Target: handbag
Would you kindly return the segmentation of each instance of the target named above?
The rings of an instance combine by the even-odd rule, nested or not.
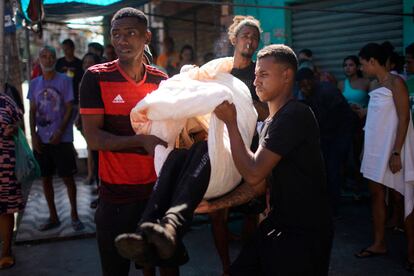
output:
[[[21,128],[18,128],[18,133],[14,136],[15,148],[15,157],[16,161],[15,166],[15,174],[18,182],[23,183],[31,182],[40,176],[40,168],[28,143],[24,133]]]

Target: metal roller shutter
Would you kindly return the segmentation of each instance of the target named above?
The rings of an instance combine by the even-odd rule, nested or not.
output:
[[[401,16],[387,15],[354,14],[350,13],[333,13],[313,11],[294,11],[292,14],[292,46],[296,52],[304,48],[308,48],[313,51],[315,63],[318,67],[335,75],[337,79],[343,79],[342,62],[343,58],[349,55],[357,55],[361,47],[370,42],[374,42],[381,43],[388,40],[393,44],[397,51],[401,53],[403,44],[402,37],[403,21]],[[396,13],[402,13],[402,0],[376,0],[348,1],[337,0],[333,1],[320,1],[304,4],[295,5],[295,7],[319,9],[328,9]]]

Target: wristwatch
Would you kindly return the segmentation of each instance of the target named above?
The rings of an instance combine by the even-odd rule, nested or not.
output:
[[[392,151],[392,155],[396,156],[400,156],[400,153],[397,151]]]

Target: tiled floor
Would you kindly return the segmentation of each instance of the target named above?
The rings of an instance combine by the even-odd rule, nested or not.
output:
[[[16,238],[16,242],[30,242],[42,240],[61,239],[78,236],[93,235],[95,232],[95,225],[93,221],[94,209],[90,209],[90,202],[97,197],[93,192],[96,187],[93,185],[85,185],[81,178],[76,178],[77,192],[77,199],[78,211],[80,219],[85,224],[85,229],[80,231],[74,231],[71,225],[70,208],[69,200],[67,194],[66,187],[61,179],[55,177],[54,181],[55,203],[61,223],[61,225],[57,228],[42,232],[38,230],[39,226],[45,222],[49,216],[47,205],[43,192],[42,184],[40,180],[33,182],[25,210],[22,217]]]

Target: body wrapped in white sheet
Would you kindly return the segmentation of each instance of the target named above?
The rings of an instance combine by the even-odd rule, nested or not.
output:
[[[394,174],[390,171],[388,163],[392,152],[396,135],[398,123],[398,118],[391,90],[385,87],[381,87],[370,92],[370,98],[365,128],[364,152],[361,167],[361,171],[366,178],[382,184],[399,192],[404,196],[405,204],[405,218],[412,212],[414,204],[414,134],[412,122],[410,121],[405,142],[401,151],[402,170]]]
[[[257,117],[249,90],[243,82],[229,74],[233,66],[233,58],[222,58],[210,62],[200,68],[196,67],[188,67],[179,74],[161,83],[158,89],[154,91],[139,102],[130,114],[132,127],[137,134],[152,134],[162,139],[168,143],[168,148],[161,146],[156,146],[154,161],[157,175],[168,155],[174,147],[177,138],[186,123],[187,119],[196,117],[198,122],[201,122],[208,131],[208,147],[211,166],[211,173],[209,185],[204,198],[208,199],[221,196],[235,188],[241,180],[241,176],[235,166],[231,154],[230,143],[227,130],[223,122],[216,117],[213,112],[216,106],[227,100],[236,105],[238,126],[243,140],[246,145],[250,145],[254,134]]]

